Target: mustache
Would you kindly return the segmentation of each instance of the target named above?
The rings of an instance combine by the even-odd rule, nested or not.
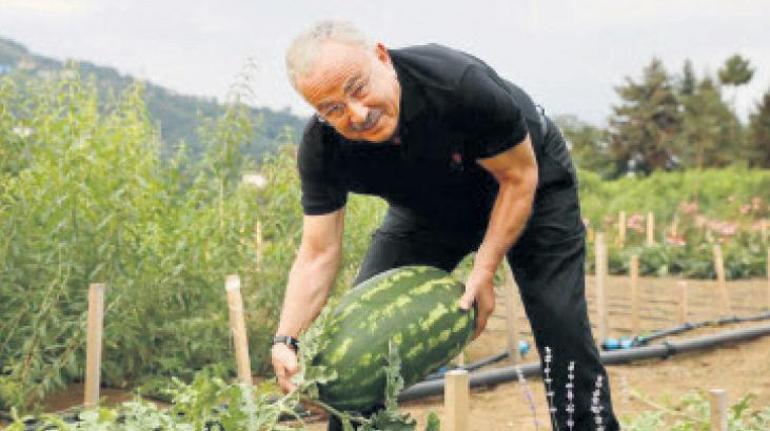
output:
[[[382,110],[374,108],[370,110],[367,114],[365,121],[361,123],[356,123],[351,125],[350,129],[355,132],[361,132],[367,130],[373,126],[378,121],[382,114]]]

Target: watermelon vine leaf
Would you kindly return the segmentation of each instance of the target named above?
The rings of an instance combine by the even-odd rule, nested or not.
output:
[[[425,431],[440,431],[440,421],[438,417],[435,412],[431,411],[430,411],[427,417],[426,422],[426,426]]]

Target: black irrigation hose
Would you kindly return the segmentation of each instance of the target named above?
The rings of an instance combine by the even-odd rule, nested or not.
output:
[[[508,351],[506,351],[501,353],[490,356],[471,363],[466,365],[457,366],[447,370],[447,371],[454,370],[460,370],[473,371],[483,367],[487,365],[495,363],[503,360],[509,357]],[[445,372],[436,372],[426,376],[425,381],[432,380],[443,379]]]
[[[648,335],[640,335],[633,338],[631,342],[632,347],[647,345],[649,341],[686,332],[697,328],[712,326],[718,326],[727,324],[760,321],[770,319],[770,311],[753,316],[741,317],[735,316],[727,317],[719,319],[702,321],[693,323],[687,322],[677,326],[665,329],[655,331]]]
[[[687,322],[674,327],[654,331],[647,335],[639,335],[632,338],[631,347],[636,347],[647,345],[650,341],[672,335],[680,334],[695,329],[712,326],[719,326],[727,324],[740,323],[759,321],[770,319],[770,311],[753,316],[742,317],[734,316],[713,320],[709,320],[698,322]],[[505,351],[500,353],[480,359],[467,365],[457,366],[447,370],[459,370],[474,371],[487,365],[499,362],[509,357],[509,353]],[[444,377],[445,371],[443,372],[437,372],[427,375],[424,381],[436,380]]]
[[[631,343],[631,347],[636,347],[647,345],[650,341],[672,335],[680,334],[691,330],[709,326],[718,326],[727,324],[760,321],[770,319],[770,310],[759,315],[744,317],[733,316],[714,320],[710,320],[698,322],[689,322],[673,327],[654,331],[648,335],[640,335],[633,338]],[[457,366],[447,370],[459,370],[474,371],[487,365],[499,362],[509,357],[509,353],[505,351],[500,353],[480,359],[467,365]],[[443,372],[437,372],[427,375],[424,381],[436,380],[444,377],[445,371]]]
[[[637,360],[662,357],[666,358],[675,354],[714,347],[727,343],[731,343],[749,340],[763,336],[770,335],[770,324],[760,326],[727,331],[715,335],[711,335],[680,341],[671,341],[660,344],[601,353],[601,360],[604,365],[620,364]],[[470,374],[470,386],[473,387],[497,384],[514,380],[518,378],[517,370],[526,377],[536,376],[541,374],[540,362],[524,364],[518,367],[512,366],[491,370],[475,372]],[[433,380],[418,383],[404,390],[399,396],[399,401],[405,401],[442,394],[444,390],[444,380]]]

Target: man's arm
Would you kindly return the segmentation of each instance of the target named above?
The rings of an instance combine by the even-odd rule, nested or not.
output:
[[[290,271],[280,320],[276,334],[297,337],[301,331],[307,328],[317,316],[328,298],[329,291],[336,277],[341,258],[344,212],[344,208],[328,214],[313,216],[305,215],[303,221],[303,233],[298,253]]]
[[[476,337],[483,331],[489,316],[494,310],[493,278],[496,270],[507,252],[521,233],[531,213],[538,180],[538,170],[536,160],[530,139],[528,134],[521,143],[495,156],[478,160],[479,164],[492,174],[499,184],[499,189],[484,238],[477,252],[472,270],[466,283],[466,292],[460,300],[461,309],[470,309],[475,298],[478,308]]]
[[[301,331],[307,328],[318,315],[327,300],[330,289],[336,277],[341,258],[344,211],[344,207],[329,214],[312,216],[306,215],[303,220],[303,233],[298,253],[290,271],[280,320],[277,331],[277,335],[288,335],[297,337]],[[282,344],[276,344],[272,350],[272,360],[279,385],[287,392],[294,388],[289,379],[298,371],[295,351]]]

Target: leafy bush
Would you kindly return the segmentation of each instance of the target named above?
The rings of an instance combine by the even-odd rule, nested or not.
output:
[[[207,121],[202,133],[209,150],[202,164],[189,163],[182,151],[168,163],[161,160],[159,134],[148,119],[140,87],[132,87],[103,111],[97,109],[97,90],[71,74],[46,80],[28,81],[23,92],[11,80],[0,80],[0,136],[14,148],[0,159],[0,352],[0,407],[33,405],[47,393],[83,376],[87,288],[94,281],[108,284],[104,336],[103,383],[124,388],[151,377],[174,376],[188,381],[195,371],[211,365],[223,375],[233,373],[226,302],[223,285],[226,274],[237,273],[241,275],[254,371],[263,373],[269,369],[269,340],[277,323],[287,273],[299,242],[302,222],[293,148],[288,147],[264,160],[260,168],[269,185],[262,190],[241,182],[241,172],[257,169],[256,163],[240,157],[240,147],[256,130],[240,104],[234,103],[223,117]],[[368,241],[367,233],[380,219],[383,205],[364,198],[353,198],[348,207],[348,227],[343,269],[337,285],[348,285],[355,275],[356,264]],[[257,269],[255,227],[260,220],[262,227],[261,267]]]
[[[609,248],[609,272],[614,273],[626,273],[631,255],[639,255],[641,273],[647,275],[677,275],[696,278],[714,278],[713,244],[722,244],[726,276],[731,279],[765,276],[767,249],[770,245],[767,232],[770,227],[770,171],[729,168],[731,169],[664,173],[656,173],[646,178],[625,178],[614,181],[602,181],[594,174],[582,171],[580,188],[585,224],[594,230],[606,232]],[[652,212],[655,222],[654,245],[646,245],[646,215]],[[618,239],[618,215],[620,211],[626,212],[626,240],[622,247]],[[589,257],[586,263],[590,272],[594,270],[593,244],[589,244]],[[766,232],[762,234],[762,223],[766,223]]]
[[[751,216],[758,218],[770,216],[770,170],[755,170],[738,167],[721,169],[693,170],[674,172],[656,172],[646,178],[626,177],[612,181],[604,181],[597,174],[587,171],[579,171],[580,192],[583,215],[594,228],[608,230],[620,211],[626,211],[629,216],[635,213],[646,214],[650,211],[654,213],[658,224],[671,221],[680,203],[697,203],[700,213],[706,217],[726,220],[747,218],[741,212],[741,207],[752,202],[753,198],[761,198],[763,207],[752,212]],[[605,216],[612,217],[605,220]]]
[[[684,395],[679,402],[673,405],[660,405],[649,403],[656,408],[633,417],[623,419],[623,429],[631,431],[655,431],[662,430],[677,431],[706,430],[711,429],[709,402],[705,394],[699,391],[694,391]],[[752,408],[751,403],[753,395],[749,394],[744,396],[728,410],[728,429],[736,431],[762,431],[770,429],[770,407],[765,406],[759,409]]]

